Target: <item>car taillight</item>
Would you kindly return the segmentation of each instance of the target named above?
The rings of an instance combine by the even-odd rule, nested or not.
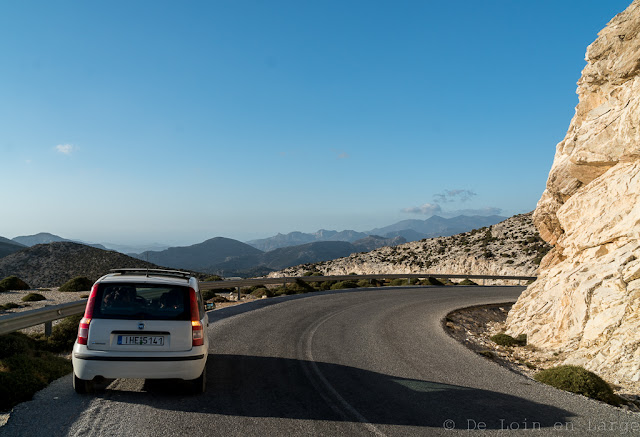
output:
[[[84,317],[81,319],[78,330],[78,335],[77,340],[78,344],[87,345],[88,341],[89,324],[90,324],[92,318],[95,301],[95,297],[97,292],[98,284],[94,284],[91,291],[85,310]]]
[[[202,323],[200,321],[199,308],[196,293],[194,289],[190,287],[190,307],[191,313],[192,335],[192,346],[200,346],[204,344],[204,335]]]

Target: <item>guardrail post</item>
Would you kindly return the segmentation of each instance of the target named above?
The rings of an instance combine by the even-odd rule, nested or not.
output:
[[[49,321],[44,323],[45,336],[47,337],[51,336],[52,332],[52,321]]]
[[[238,302],[240,301],[241,297],[240,285],[239,287],[238,285],[237,290],[237,298]]]

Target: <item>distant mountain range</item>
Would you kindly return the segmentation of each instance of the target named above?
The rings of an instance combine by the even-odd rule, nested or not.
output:
[[[63,238],[53,234],[43,232],[34,235],[26,236],[19,236],[12,239],[12,241],[20,244],[27,247],[31,247],[40,244],[46,244],[54,242],[73,242],[105,250],[108,250],[104,245],[95,243],[89,243],[77,240],[71,240]]]
[[[460,216],[450,219],[434,216],[425,220],[405,220],[390,226],[375,229],[368,232],[322,230],[311,234],[295,232],[245,243],[224,237],[216,237],[194,245],[182,247],[170,247],[163,250],[151,250],[126,255],[108,250],[104,245],[76,242],[48,233],[17,237],[12,240],[0,237],[0,278],[4,275],[15,274],[36,284],[47,282],[34,279],[41,276],[55,282],[69,276],[69,272],[89,271],[98,276],[107,272],[109,268],[156,265],[227,276],[257,276],[296,265],[333,260],[361,252],[368,252],[382,247],[398,245],[427,238],[452,235],[492,225],[502,221],[502,216]],[[59,260],[54,262],[39,260],[43,258],[58,259],[54,252],[63,250]],[[71,246],[77,249],[73,253],[84,254],[76,256],[69,255]],[[88,247],[95,252],[83,252],[78,248]],[[96,264],[91,260],[104,260]],[[60,284],[48,282],[47,286]],[[46,268],[39,265],[43,261]],[[114,256],[121,255],[125,258],[118,258]],[[60,267],[60,272],[53,274]],[[21,264],[14,261],[21,260]]]
[[[247,244],[263,251],[269,251],[279,248],[293,246],[320,241],[339,241],[354,242],[373,235],[388,238],[402,237],[408,242],[429,238],[454,235],[463,232],[496,224],[507,218],[495,215],[491,216],[459,216],[451,218],[445,218],[435,215],[425,220],[403,220],[392,225],[363,232],[348,230],[340,232],[322,229],[314,233],[293,232],[286,234],[281,234],[268,238],[248,241]]]
[[[344,241],[320,241],[293,246],[284,247],[265,252],[249,245],[232,239],[217,237],[195,245],[183,247],[174,247],[161,251],[150,251],[131,256],[161,265],[228,276],[246,276],[262,274],[303,263],[325,261],[384,246],[401,244],[407,241],[400,237],[390,239],[374,236],[365,237],[352,243]]]

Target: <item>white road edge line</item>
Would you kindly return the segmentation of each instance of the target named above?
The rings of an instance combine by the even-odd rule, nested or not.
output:
[[[337,400],[341,407],[348,411],[359,422],[365,426],[367,430],[379,437],[386,437],[386,434],[381,431],[342,397],[334,387],[329,382],[321,372],[314,359],[311,345],[315,334],[319,327],[332,318],[345,311],[350,308],[346,308],[329,315],[310,327],[305,334],[301,337],[300,346],[304,343],[303,352],[306,359],[318,380],[323,384],[325,389]],[[320,391],[319,393],[332,408],[348,420],[343,411],[333,407],[333,402]],[[313,385],[316,385],[311,377],[309,378]],[[306,366],[302,366],[307,373]]]

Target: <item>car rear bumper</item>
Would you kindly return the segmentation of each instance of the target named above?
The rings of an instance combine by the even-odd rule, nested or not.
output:
[[[175,353],[163,353],[159,352],[142,354],[138,353],[119,353],[89,350],[85,345],[75,344],[72,354],[72,362],[75,375],[80,379],[91,380],[97,377],[103,377],[108,379],[123,378],[163,379],[174,378],[188,380],[199,378],[206,364],[208,354],[205,347],[195,347],[190,351]]]

